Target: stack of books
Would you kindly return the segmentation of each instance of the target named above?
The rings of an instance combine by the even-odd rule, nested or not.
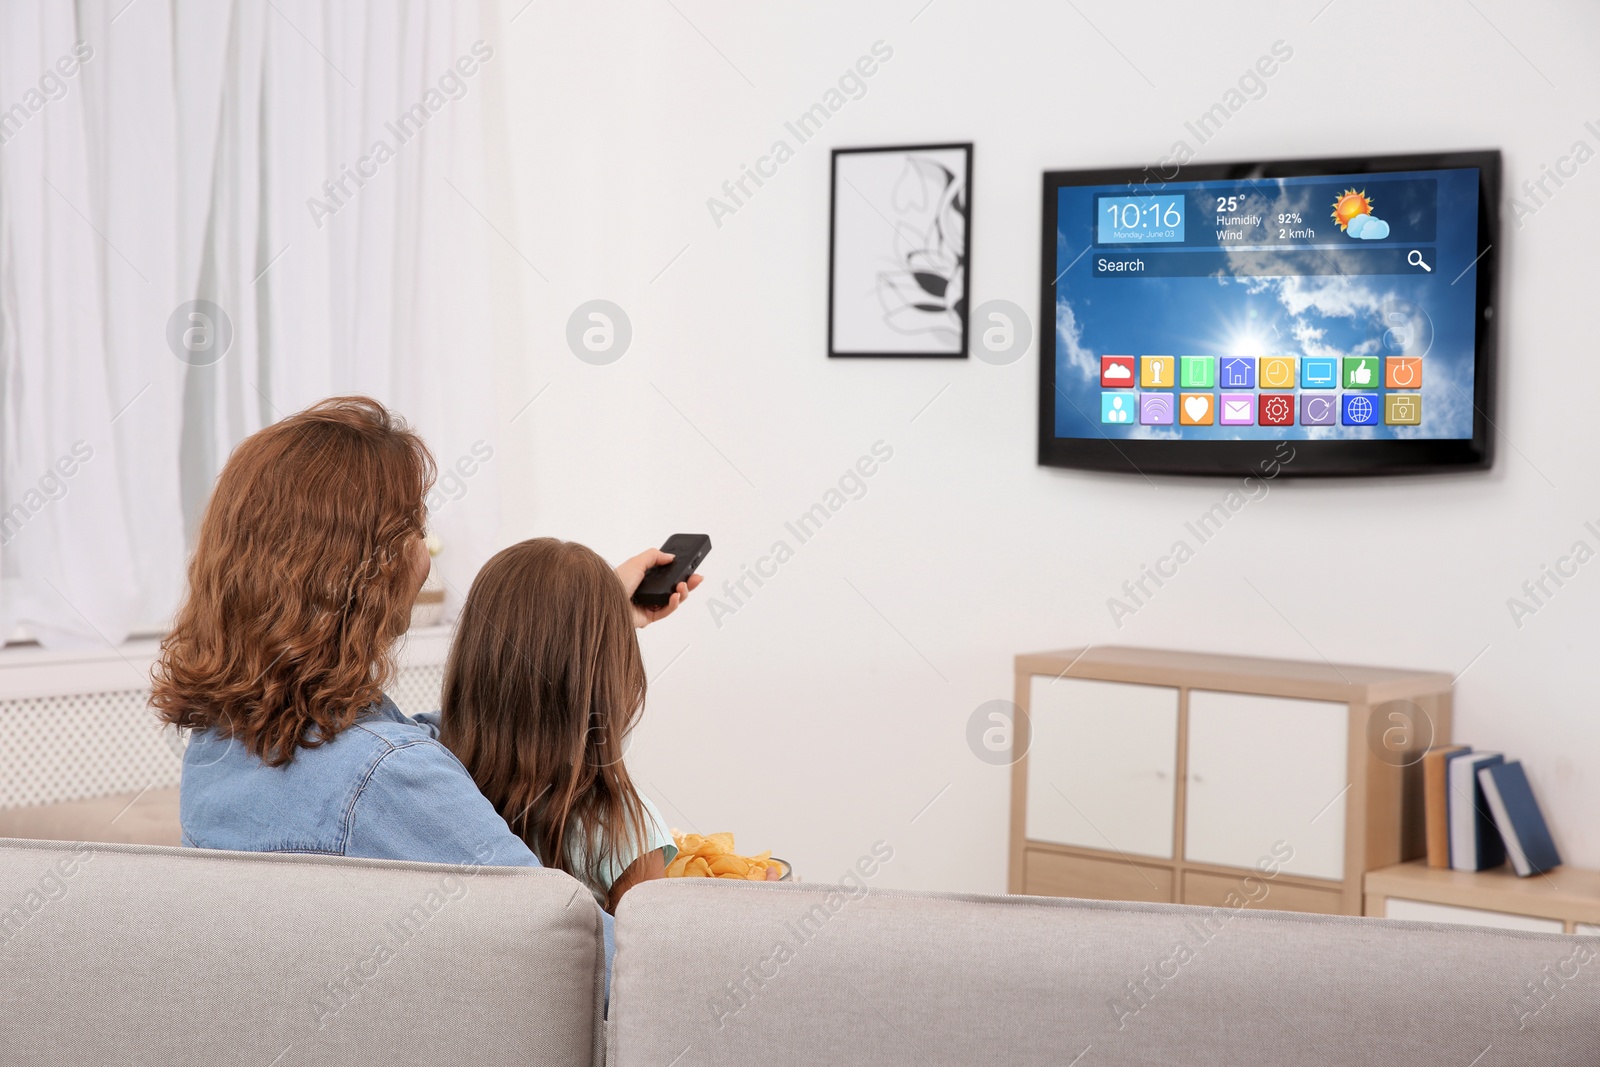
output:
[[[1556,867],[1562,862],[1520,761],[1507,761],[1501,753],[1477,751],[1466,745],[1449,745],[1428,750],[1423,759],[1427,858],[1428,866],[1478,872],[1500,866],[1509,858],[1518,876],[1527,877]]]

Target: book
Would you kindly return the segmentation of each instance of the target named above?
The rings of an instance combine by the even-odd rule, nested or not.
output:
[[[1448,745],[1429,749],[1423,757],[1424,791],[1424,815],[1427,863],[1431,868],[1450,868],[1449,845],[1448,788],[1446,773],[1447,757],[1453,754],[1472,751],[1468,745]]]
[[[1445,813],[1447,832],[1447,850],[1448,866],[1453,870],[1456,862],[1456,854],[1458,846],[1454,831],[1455,819],[1454,813],[1459,806],[1455,798],[1451,767],[1458,759],[1472,755],[1472,747],[1464,745],[1461,750],[1444,756],[1445,798]]]
[[[1561,860],[1521,763],[1512,761],[1483,767],[1478,772],[1479,783],[1512,864],[1518,876],[1527,877],[1560,865]]]
[[[1447,757],[1447,771],[1449,790],[1448,804],[1451,866],[1454,870],[1479,871],[1496,867],[1505,862],[1505,851],[1477,776],[1478,770],[1505,762],[1502,753],[1470,752]]]

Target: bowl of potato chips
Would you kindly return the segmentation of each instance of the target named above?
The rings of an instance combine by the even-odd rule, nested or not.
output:
[[[718,833],[709,835],[685,834],[674,831],[673,838],[679,852],[666,869],[666,877],[704,877],[751,881],[780,881],[792,879],[792,867],[786,861],[772,857],[770,850],[753,856],[744,856],[736,853],[733,833]]]

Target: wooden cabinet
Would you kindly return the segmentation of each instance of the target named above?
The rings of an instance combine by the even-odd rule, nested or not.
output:
[[[1365,913],[1372,916],[1423,921],[1460,923],[1528,931],[1600,935],[1600,871],[1563,866],[1537,876],[1518,878],[1508,865],[1478,873],[1432,868],[1419,860],[1371,871],[1365,876]]]
[[[1013,775],[1009,888],[1011,892],[1361,914],[1364,872],[1421,855],[1420,753],[1450,736],[1451,678],[1437,673],[1111,647],[1021,655],[1016,660],[1017,723]]]

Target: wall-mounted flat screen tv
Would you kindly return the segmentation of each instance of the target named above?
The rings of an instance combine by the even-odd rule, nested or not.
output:
[[[1498,150],[1425,155],[1188,165],[1166,175],[1143,169],[1048,172],[1044,176],[1042,286],[1041,336],[1039,462],[1044,465],[1135,473],[1353,475],[1487,468],[1492,461],[1497,213],[1501,167]]]

